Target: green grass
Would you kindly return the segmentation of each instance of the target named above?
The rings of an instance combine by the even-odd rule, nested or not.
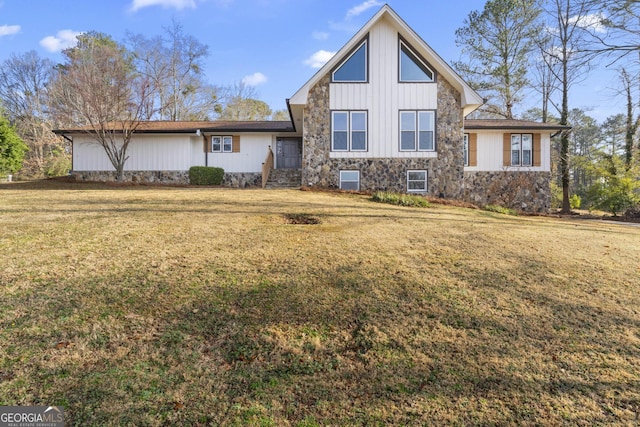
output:
[[[373,194],[371,200],[375,202],[384,203],[395,205],[411,207],[429,207],[429,203],[424,197],[416,195],[406,194],[399,194],[397,193],[383,192],[380,191]]]
[[[64,405],[68,425],[227,425],[302,426],[337,425],[637,425],[640,401],[640,229],[613,223],[495,215],[487,212],[433,204],[429,210],[373,203],[365,196],[316,192],[107,186],[37,182],[0,184],[0,405]]]

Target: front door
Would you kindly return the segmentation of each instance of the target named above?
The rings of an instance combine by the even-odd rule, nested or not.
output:
[[[301,168],[301,138],[281,138],[277,140],[276,151],[276,169],[297,169]]]

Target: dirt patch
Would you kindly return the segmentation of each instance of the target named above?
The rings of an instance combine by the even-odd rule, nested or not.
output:
[[[284,220],[287,224],[300,225],[314,225],[321,224],[321,221],[319,217],[310,214],[300,213],[288,213],[283,215]]]

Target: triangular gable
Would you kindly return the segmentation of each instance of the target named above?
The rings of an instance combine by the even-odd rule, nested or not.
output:
[[[292,106],[302,106],[306,105],[309,90],[323,77],[343,61],[346,55],[359,45],[372,28],[381,20],[387,18],[404,40],[434,68],[436,72],[451,84],[461,95],[461,105],[466,116],[484,103],[482,97],[469,86],[412,28],[408,26],[390,6],[385,4],[350,40],[287,101]]]

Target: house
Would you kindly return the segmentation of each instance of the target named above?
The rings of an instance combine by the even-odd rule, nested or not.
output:
[[[500,203],[528,211],[544,211],[550,208],[550,156],[552,135],[567,127],[514,120],[467,120],[463,119],[483,103],[483,99],[386,4],[314,75],[287,101],[291,122],[146,122],[141,124],[129,147],[129,159],[126,164],[126,179],[146,181],[188,182],[187,171],[192,166],[216,166],[225,169],[225,185],[239,187],[265,185],[267,178],[281,182],[289,180],[293,186],[315,186],[350,190],[411,192],[484,204]],[[97,180],[113,179],[113,168],[99,145],[82,129],[56,130],[73,142],[73,174],[78,179]]]

